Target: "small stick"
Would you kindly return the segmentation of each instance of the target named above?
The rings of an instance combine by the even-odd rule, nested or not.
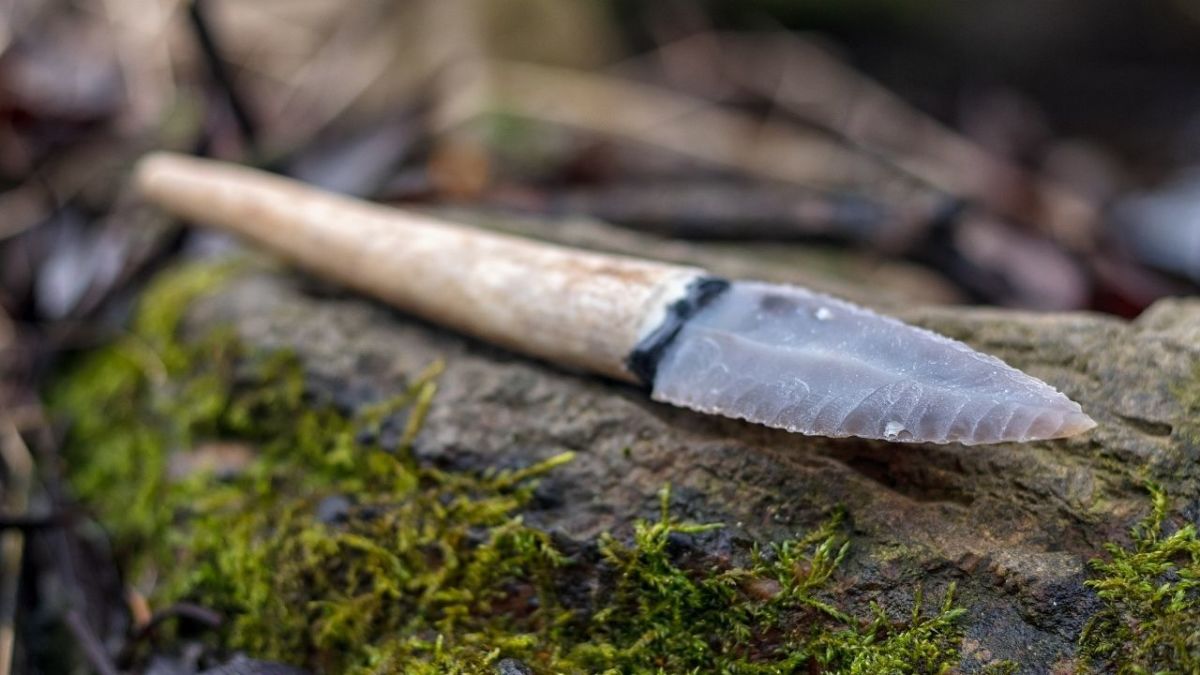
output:
[[[0,675],[8,675],[11,671],[15,645],[15,619],[24,545],[24,533],[19,529],[5,529],[0,535],[0,554],[3,566],[0,570]],[[9,417],[5,414],[0,420],[0,452],[9,478],[7,488],[7,507],[20,515],[27,508],[34,467],[33,459],[19,433]]]
[[[219,612],[194,603],[178,602],[154,613],[144,626],[140,628],[134,640],[142,640],[163,623],[173,618],[186,619],[210,628],[219,627],[223,622],[223,617]]]
[[[152,637],[163,623],[172,619],[186,619],[211,629],[219,627],[225,619],[219,612],[193,603],[183,602],[178,602],[154,613],[139,627],[131,638],[124,645],[116,662],[125,667],[133,661],[137,647]]]
[[[202,8],[203,0],[192,0],[188,5],[188,16],[205,61],[210,72],[225,96],[235,120],[247,146],[252,149],[257,147],[258,135],[258,126],[245,103],[227,66],[221,55],[221,51],[211,28],[206,9]]]
[[[119,672],[105,648],[80,613],[75,610],[69,610],[65,617],[66,626],[79,643],[91,667],[100,675],[119,675]]]

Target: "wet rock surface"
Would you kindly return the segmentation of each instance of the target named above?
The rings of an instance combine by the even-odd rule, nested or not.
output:
[[[606,530],[627,537],[636,518],[655,518],[659,488],[670,482],[679,518],[727,524],[724,529],[699,538],[700,553],[723,558],[744,556],[751,543],[784,539],[811,529],[837,507],[845,508],[852,550],[838,577],[837,590],[848,598],[876,600],[896,616],[909,613],[917,587],[933,598],[957,582],[959,603],[967,609],[962,664],[968,672],[997,659],[1013,659],[1029,673],[1072,662],[1080,630],[1098,603],[1085,585],[1087,560],[1100,554],[1103,541],[1119,540],[1146,510],[1145,481],[1158,481],[1190,519],[1200,512],[1200,301],[1164,300],[1132,323],[1086,314],[1044,315],[996,310],[932,307],[892,311],[907,320],[962,340],[1058,387],[1100,423],[1098,428],[1079,437],[1051,442],[976,447],[890,444],[860,440],[805,437],[654,403],[637,388],[559,369],[456,335],[355,296],[312,292],[310,283],[282,272],[248,275],[193,306],[188,324],[196,330],[230,323],[254,347],[293,349],[303,361],[313,392],[352,408],[403,390],[411,377],[439,358],[446,363],[436,398],[414,450],[424,460],[443,467],[471,470],[525,466],[572,449],[578,456],[543,479],[526,521],[566,541],[590,541]]]

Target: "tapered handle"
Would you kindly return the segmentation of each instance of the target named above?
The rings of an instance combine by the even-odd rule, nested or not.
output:
[[[227,163],[162,153],[142,158],[136,172],[136,185],[148,199],[180,217],[232,231],[252,240],[306,269],[379,298],[406,312],[505,347],[569,367],[585,369],[627,381],[637,381],[626,362],[637,343],[663,320],[668,304],[685,293],[687,285],[704,274],[699,269],[563,247],[495,233],[325,192],[287,178]]]

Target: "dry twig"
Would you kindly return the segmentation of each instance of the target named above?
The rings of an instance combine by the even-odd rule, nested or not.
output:
[[[0,571],[0,675],[10,675],[14,654],[16,629],[15,618],[25,539],[24,532],[18,528],[9,528],[0,533],[0,556],[2,560]],[[20,517],[24,516],[27,508],[33,478],[34,462],[15,425],[5,413],[0,413],[0,454],[4,464],[6,481],[4,502],[7,513]]]

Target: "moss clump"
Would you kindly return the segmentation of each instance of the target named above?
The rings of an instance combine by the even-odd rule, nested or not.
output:
[[[1081,654],[1093,665],[1123,673],[1200,673],[1200,539],[1193,524],[1188,524],[1168,534],[1165,528],[1168,506],[1167,496],[1159,487],[1151,485],[1152,508],[1150,514],[1131,530],[1132,545],[1127,548],[1113,543],[1107,544],[1110,560],[1092,560],[1091,565],[1097,577],[1086,582],[1104,603],[1103,609],[1088,622],[1080,638]]]
[[[929,618],[922,615],[919,591],[909,622],[894,623],[878,606],[871,606],[872,619],[862,623],[819,597],[849,547],[838,533],[840,513],[803,539],[773,545],[767,554],[754,550],[750,567],[698,572],[681,569],[667,552],[671,539],[720,527],[673,522],[668,509],[669,492],[663,489],[660,521],[637,523],[632,547],[602,537],[599,550],[618,576],[605,606],[591,617],[588,629],[590,640],[572,650],[573,660],[591,670],[602,670],[620,663],[622,672],[691,672],[774,673],[816,669],[822,672],[865,673],[896,672],[943,672],[957,663],[960,637],[955,625],[963,610],[952,608],[953,588],[948,590],[940,610]]]
[[[522,470],[472,475],[440,471],[416,462],[407,450],[435,393],[436,366],[416,376],[392,399],[355,411],[341,410],[307,391],[299,362],[287,353],[254,353],[225,331],[194,340],[179,340],[177,327],[188,302],[229,272],[198,268],[172,274],[147,294],[133,334],[88,358],[56,386],[53,401],[74,423],[67,450],[72,485],[113,533],[141,588],[158,604],[186,598],[220,610],[229,618],[213,646],[333,672],[392,673],[492,672],[502,658],[518,658],[538,672],[692,672],[769,673],[808,670],[854,673],[948,671],[958,660],[960,609],[954,609],[952,587],[933,615],[923,615],[920,594],[910,617],[888,617],[881,608],[841,608],[826,586],[848,548],[835,517],[807,537],[754,550],[746,567],[684,565],[675,544],[720,526],[680,523],[669,515],[669,491],[663,490],[661,518],[636,524],[632,543],[606,537],[569,555],[543,532],[525,525],[520,515],[538,476],[571,457],[568,453]],[[223,469],[194,459],[217,443],[244,449],[245,461]],[[397,447],[383,447],[388,427],[400,432]]]
[[[165,480],[170,450],[186,446],[211,432],[216,413],[227,405],[235,343],[217,335],[196,346],[185,346],[176,340],[176,330],[189,301],[226,281],[243,266],[238,263],[190,266],[171,272],[144,294],[132,333],[91,354],[75,367],[70,377],[59,381],[49,393],[52,406],[69,414],[72,441],[66,449],[67,468],[75,491],[88,502],[119,540],[136,550],[161,542],[173,515],[165,506],[176,499]]]

